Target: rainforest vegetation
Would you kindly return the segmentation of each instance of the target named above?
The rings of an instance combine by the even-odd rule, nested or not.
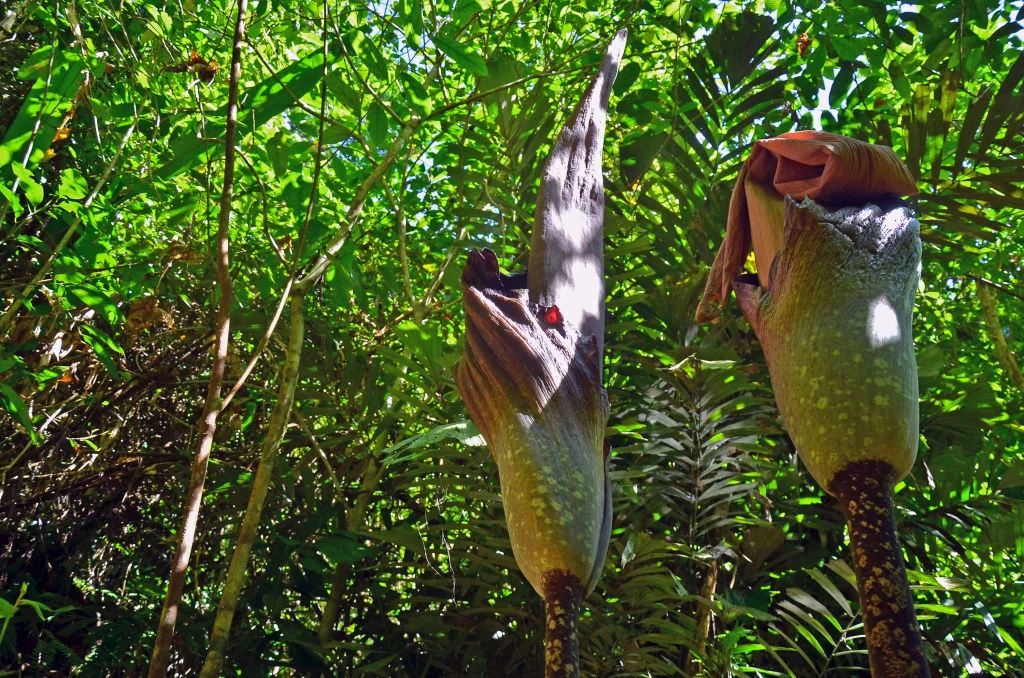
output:
[[[513,560],[494,461],[457,391],[452,369],[463,354],[462,269],[472,248],[491,248],[505,273],[526,268],[543,162],[617,30],[630,36],[610,98],[604,144],[606,306],[603,375],[610,407],[611,532],[601,577],[580,608],[579,647],[582,676],[869,676],[867,651],[843,513],[802,464],[780,417],[761,345],[733,300],[714,324],[698,324],[694,314],[724,232],[732,186],[755,141],[797,130],[821,130],[893,148],[920,190],[907,200],[920,222],[923,255],[912,324],[921,404],[917,462],[895,489],[896,523],[932,676],[1024,676],[1024,96],[1024,4],[1019,0],[940,0],[921,4],[840,0],[209,0],[6,0],[0,14],[0,676],[119,676],[204,675],[534,676],[544,671],[544,606]]]

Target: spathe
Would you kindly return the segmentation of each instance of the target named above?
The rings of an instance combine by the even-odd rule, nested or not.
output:
[[[466,330],[463,359],[455,368],[455,382],[474,422],[482,432],[498,468],[507,524],[516,561],[532,586],[550,605],[552,585],[561,590],[566,584],[579,599],[595,587],[605,561],[611,525],[611,501],[604,433],[610,409],[601,381],[604,316],[603,225],[604,208],[602,150],[609,97],[625,46],[626,32],[621,30],[610,43],[600,68],[555,142],[541,181],[527,274],[500,274],[496,255],[488,250],[470,252],[462,277]]]

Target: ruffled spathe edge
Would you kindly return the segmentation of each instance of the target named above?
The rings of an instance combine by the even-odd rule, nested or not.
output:
[[[738,177],[731,196],[725,238],[712,265],[703,296],[698,305],[696,316],[698,322],[714,321],[719,317],[721,305],[728,296],[733,280],[739,276],[752,246],[758,261],[770,263],[781,242],[783,226],[779,204],[787,194],[796,200],[808,197],[820,203],[837,206],[863,203],[885,195],[909,196],[917,193],[916,184],[908,169],[891,148],[825,132],[813,131],[796,131],[756,142]],[[762,287],[766,283],[768,272],[762,270],[758,272]]]

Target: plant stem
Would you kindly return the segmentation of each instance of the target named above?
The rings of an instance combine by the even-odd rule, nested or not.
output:
[[[553,571],[544,575],[544,595],[546,611],[545,652],[545,678],[577,678],[579,673],[578,619],[583,593],[583,585],[577,578],[567,572]]]
[[[869,660],[873,678],[926,678],[930,675],[896,528],[893,503],[893,479],[896,473],[890,464],[876,460],[863,460],[852,463],[835,475],[828,489],[838,499],[847,523],[868,648]]]
[[[207,655],[200,674],[200,678],[216,678],[221,675],[224,661],[227,654],[229,636],[243,586],[245,582],[250,553],[256,540],[258,527],[273,476],[275,462],[291,416],[299,374],[304,333],[304,299],[300,296],[292,296],[289,336],[276,402],[272,411],[249,499],[234,552],[232,556],[214,623]]]

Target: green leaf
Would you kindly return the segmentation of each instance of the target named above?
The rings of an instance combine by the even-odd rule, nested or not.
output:
[[[1024,460],[1011,466],[1003,473],[998,485],[998,490],[1006,490],[1014,488],[1024,487]]]
[[[166,38],[170,35],[173,25],[171,17],[164,11],[151,6],[146,6],[146,9],[153,19],[145,24],[146,30],[154,36],[161,38]]]
[[[461,421],[436,427],[424,433],[407,438],[384,450],[382,454],[388,454],[381,463],[387,465],[405,462],[420,458],[430,452],[429,447],[433,446],[445,439],[452,438],[467,446],[481,446],[485,443],[476,426],[470,421]],[[412,452],[416,450],[423,450],[420,452]]]
[[[34,441],[36,436],[29,411],[26,404],[20,395],[6,383],[0,381],[0,400],[2,400],[4,408],[9,413],[15,417],[29,435]]]
[[[17,162],[11,163],[12,170],[19,180],[22,189],[28,202],[34,206],[38,206],[44,200],[44,190],[41,184],[36,181],[31,171],[21,164]]]
[[[665,144],[668,135],[661,133],[653,133],[651,134],[644,134],[620,146],[620,161],[623,177],[628,185],[632,185],[643,176]]]
[[[381,104],[375,102],[369,109],[367,117],[367,129],[370,140],[378,147],[385,147],[388,143],[388,117],[387,113]]]
[[[630,61],[622,66],[613,86],[613,91],[616,96],[622,96],[626,94],[639,77],[642,71],[640,63],[636,61]]]
[[[287,143],[285,130],[281,130],[268,141],[265,147],[275,175],[280,178],[286,174],[291,156],[291,144]]]
[[[45,621],[47,617],[47,613],[51,612],[52,608],[41,602],[22,598],[20,602],[20,606],[26,606],[32,608],[36,613],[38,617],[41,621]]]
[[[61,179],[58,190],[58,196],[72,200],[79,200],[85,197],[88,193],[88,186],[81,174],[74,168],[67,168],[61,171]]]
[[[26,95],[20,109],[7,131],[0,148],[0,168],[15,161],[26,162],[30,168],[41,161],[55,134],[62,117],[83,80],[82,67],[82,57],[73,51],[55,50],[49,45],[36,51],[21,70],[19,76],[26,79],[34,76],[36,80]]]
[[[422,13],[422,4],[421,0],[399,0],[397,7],[399,15],[401,19],[407,44],[415,48],[419,47],[424,27]]]
[[[22,205],[20,200],[17,195],[4,185],[0,185],[0,193],[7,201],[10,206],[15,219],[19,219],[24,211],[24,207]]]
[[[367,533],[370,537],[406,548],[412,550],[418,550],[423,548],[423,541],[419,533],[411,525],[401,525],[387,530]]]
[[[95,285],[87,283],[81,283],[68,290],[69,299],[76,300],[101,313],[106,320],[112,325],[116,324],[120,319],[120,312],[115,301],[103,290]]]
[[[841,60],[852,62],[857,60],[861,54],[861,50],[854,42],[837,35],[830,36],[832,46]]]
[[[362,109],[363,95],[348,84],[337,72],[329,71],[327,75],[327,85],[328,89],[354,116],[359,117]]]
[[[386,655],[382,658],[377,660],[359,665],[360,672],[370,675],[376,673],[389,666],[398,656],[396,653],[391,653]]]
[[[834,109],[845,108],[846,100],[853,78],[854,70],[851,64],[844,64],[840,69],[833,82],[829,94],[829,106]]]
[[[349,532],[343,532],[318,538],[315,545],[318,551],[329,561],[333,564],[358,562],[367,556],[371,552],[356,540],[356,535]]]
[[[476,75],[485,76],[489,73],[484,59],[476,53],[455,40],[437,34],[432,39],[435,46],[447,55],[457,64],[468,71]]]
[[[375,37],[363,31],[355,31],[347,37],[353,49],[359,56],[372,74],[381,81],[389,81],[389,63],[375,43]]]
[[[115,355],[123,355],[123,350],[104,332],[90,325],[83,324],[79,326],[80,331],[83,341],[91,347],[100,361],[113,376],[120,378],[120,373],[117,367]]]

